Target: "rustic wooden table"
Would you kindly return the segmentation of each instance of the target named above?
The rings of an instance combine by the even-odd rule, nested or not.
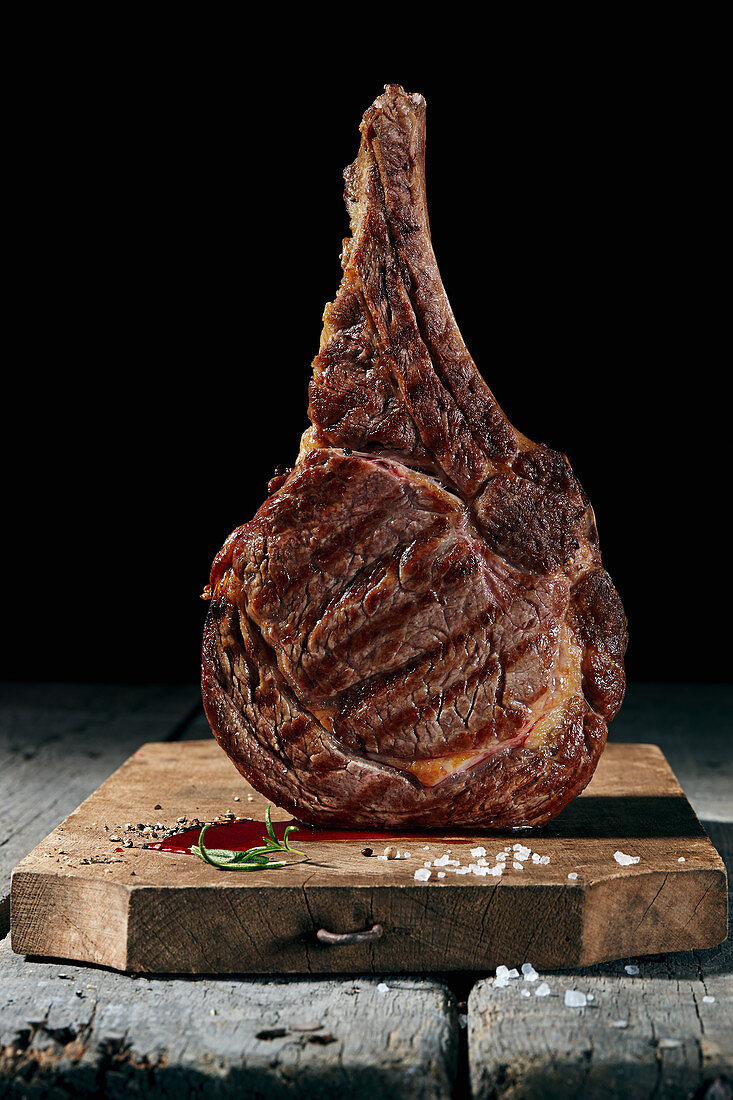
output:
[[[158,1095],[328,1096],[348,1093],[378,1097],[691,1097],[730,1098],[733,1072],[733,953],[730,942],[708,951],[625,960],[570,973],[542,974],[535,984],[514,980],[500,989],[485,975],[297,979],[207,979],[133,978],[110,971],[60,962],[27,960],[11,953],[7,934],[11,867],[144,741],[203,737],[207,734],[195,687],[22,684],[0,688],[0,1097]],[[731,798],[731,723],[733,688],[724,686],[634,685],[612,730],[615,740],[659,743],[730,870],[733,857],[733,802]],[[567,989],[594,995],[584,1008],[565,1006]],[[549,995],[535,996],[541,981],[549,985]]]

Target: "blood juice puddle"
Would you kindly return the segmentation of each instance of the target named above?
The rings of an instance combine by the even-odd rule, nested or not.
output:
[[[273,822],[273,829],[278,840],[282,840],[286,828],[291,825],[297,827],[298,832],[290,834],[289,841],[295,848],[315,842],[379,842],[387,844],[396,840],[437,844],[476,844],[476,835],[447,835],[428,832],[412,832],[408,830],[397,832],[356,829],[346,830],[317,828],[301,824],[293,819],[285,822]],[[244,851],[261,843],[267,829],[264,821],[240,820],[232,822],[215,823],[208,827],[205,838],[206,848],[236,851]],[[191,854],[192,846],[198,844],[201,828],[197,826],[171,835],[163,840],[149,843],[147,848],[181,854]]]

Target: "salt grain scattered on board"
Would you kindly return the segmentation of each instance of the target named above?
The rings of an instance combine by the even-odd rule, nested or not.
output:
[[[533,982],[537,980],[539,976],[537,972],[531,963],[524,963],[521,968],[524,979],[527,982]]]
[[[500,988],[506,987],[509,983],[509,979],[515,979],[519,977],[519,973],[516,968],[508,969],[505,965],[501,965],[496,968],[494,986]]]
[[[418,868],[414,873],[414,880],[427,882],[431,876],[431,870],[427,868],[423,867],[424,868]]]
[[[389,991],[389,987],[386,983],[382,982],[377,985],[377,991],[380,993],[385,993]]]
[[[578,876],[578,873],[574,872],[570,872],[567,876],[569,880],[577,880]]]
[[[460,860],[451,858],[451,850],[449,849],[433,860],[424,862],[424,868],[444,868],[451,873],[462,876],[470,874],[476,877],[500,877],[511,861],[512,868],[519,871],[524,869],[524,862],[531,858],[534,865],[547,865],[550,861],[550,856],[533,853],[529,847],[520,843],[515,843],[512,848],[507,847],[495,855],[496,864],[492,867],[486,856],[486,850],[482,845],[469,850],[475,861],[462,866]],[[410,858],[410,852],[396,852],[396,858]],[[415,874],[417,880],[428,881],[424,876]],[[384,860],[391,858],[386,855],[380,855],[377,859]],[[440,870],[437,877],[444,878],[446,873]],[[578,878],[577,873],[571,873],[570,878]],[[428,851],[431,846],[425,845],[422,851]]]
[[[678,862],[686,862],[686,860],[684,856],[680,856],[678,859]]]
[[[638,976],[640,973],[639,967],[635,965],[625,965],[624,969],[629,976]]]
[[[564,1000],[565,1005],[568,1007],[585,1007],[587,1003],[587,998],[585,994],[576,990],[566,990]]]
[[[641,857],[637,856],[632,856],[619,851],[614,852],[614,858],[616,862],[623,866],[628,866],[639,863]]]
[[[715,997],[710,995],[706,995],[702,997],[703,1004],[704,1003],[708,1003],[706,1004],[714,1003],[715,1001]]]
[[[539,997],[543,997],[550,994],[550,989],[549,985],[545,981],[539,985],[535,991],[535,995]]]

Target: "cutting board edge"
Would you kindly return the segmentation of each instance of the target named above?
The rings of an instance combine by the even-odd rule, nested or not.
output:
[[[103,881],[89,876],[64,876],[48,871],[22,868],[22,863],[12,871],[10,898],[10,942],[13,953],[37,957],[60,958],[107,966],[124,972],[128,969],[129,942],[128,933],[132,890],[127,884]],[[98,933],[95,924],[83,931],[78,928],[76,918],[80,904],[80,900],[87,900],[91,910],[97,910],[104,925],[108,925],[110,916],[117,913],[117,935],[106,942],[103,928]],[[52,895],[50,906],[57,919],[53,926],[48,918],[37,920],[34,913],[49,910],[48,893]],[[22,914],[26,916],[25,920],[19,919]],[[43,909],[38,905],[41,898]]]

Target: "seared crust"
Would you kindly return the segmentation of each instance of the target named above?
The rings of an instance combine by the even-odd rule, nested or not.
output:
[[[344,175],[353,236],[344,243],[342,283],[335,301],[327,306],[310,389],[310,422],[295,469],[273,481],[271,494],[252,520],[232,534],[213,564],[203,652],[203,697],[212,730],[241,773],[264,794],[304,821],[319,824],[515,827],[544,824],[587,785],[606,741],[606,724],[623,701],[626,622],[619,598],[601,562],[593,511],[565,456],[525,438],[509,423],[466,351],[443,289],[430,242],[424,182],[425,106],[423,99],[390,85],[363,117],[360,154]]]

